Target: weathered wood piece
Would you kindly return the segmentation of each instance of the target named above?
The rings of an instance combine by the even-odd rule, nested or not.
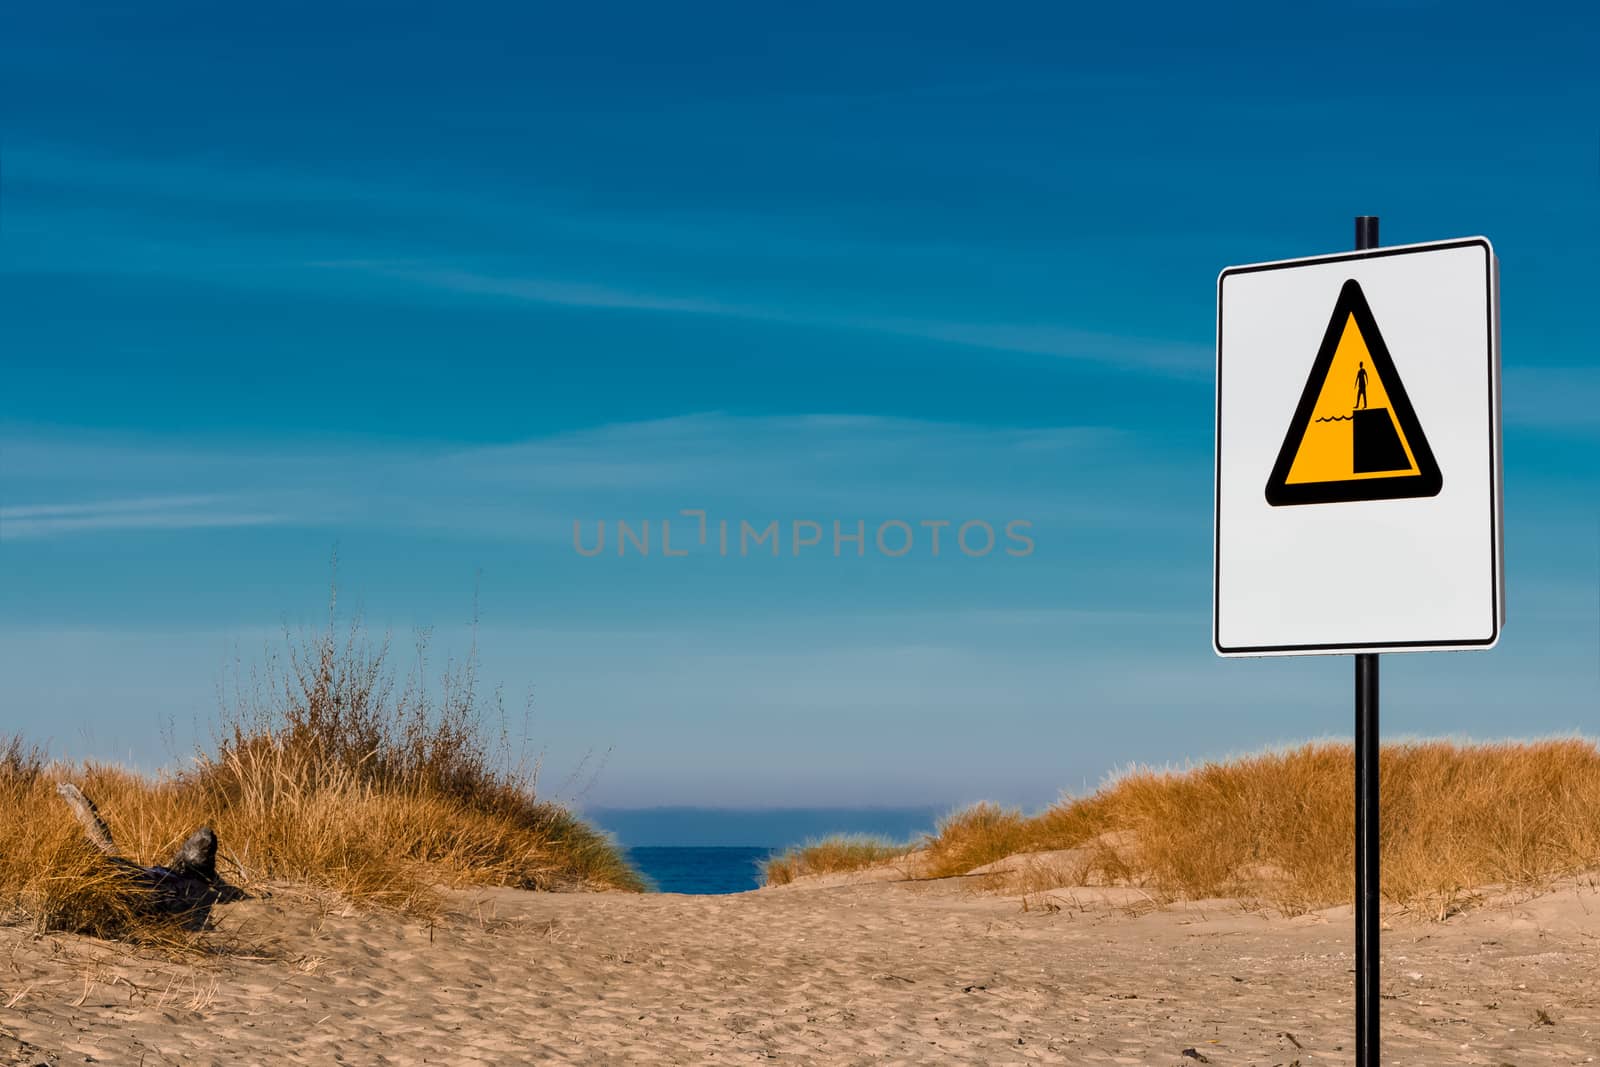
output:
[[[211,827],[201,827],[188,837],[167,866],[142,866],[120,856],[113,839],[95,804],[74,785],[61,782],[56,789],[82,826],[87,840],[113,864],[128,873],[144,893],[140,905],[149,915],[175,918],[185,929],[196,930],[203,928],[214,904],[244,900],[247,894],[223,880],[216,872],[217,837]]]

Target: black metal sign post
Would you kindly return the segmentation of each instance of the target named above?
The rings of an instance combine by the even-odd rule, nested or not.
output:
[[[1356,1067],[1379,1067],[1379,1027],[1380,1005],[1379,974],[1380,948],[1379,730],[1379,657],[1375,652],[1355,655],[1355,800],[1356,804],[1355,881],[1355,933]],[[1378,247],[1379,219],[1373,215],[1355,218],[1355,247],[1359,251]]]
[[[1356,862],[1355,926],[1356,943],[1356,1067],[1379,1067],[1379,989],[1380,929],[1379,860],[1379,660],[1378,654],[1359,654],[1355,656]]]

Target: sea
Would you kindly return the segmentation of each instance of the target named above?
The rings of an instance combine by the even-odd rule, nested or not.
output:
[[[643,846],[626,849],[630,863],[661,893],[726,894],[752,890],[762,885],[761,865],[775,850],[769,846]]]
[[[695,894],[727,894],[754,890],[762,884],[761,868],[766,859],[791,847],[834,834],[868,834],[897,841],[909,841],[931,830],[946,807],[888,808],[817,808],[737,809],[662,807],[658,808],[599,808],[584,810],[584,816],[614,836],[638,871],[660,892]]]

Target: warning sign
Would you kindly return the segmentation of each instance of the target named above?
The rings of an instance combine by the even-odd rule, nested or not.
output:
[[[1442,489],[1442,474],[1359,283],[1352,278],[1344,283],[1264,492],[1272,506],[1322,504],[1435,496]]]
[[[1504,619],[1500,408],[1499,271],[1491,243],[1480,237],[1226,267],[1218,276],[1213,645],[1222,656],[1293,655],[1489,648],[1497,642]]]

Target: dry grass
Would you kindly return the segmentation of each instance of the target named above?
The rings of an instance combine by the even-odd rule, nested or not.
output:
[[[763,866],[765,883],[769,885],[786,884],[801,876],[857,870],[904,856],[916,846],[865,835],[842,835],[808,843],[767,859]]]
[[[359,904],[425,914],[436,908],[438,885],[501,885],[535,889],[643,889],[643,883],[608,837],[536,794],[537,764],[513,753],[502,715],[498,732],[491,731],[478,701],[475,657],[446,668],[436,685],[425,678],[425,644],[420,644],[415,669],[400,678],[390,666],[387,643],[370,641],[358,622],[341,633],[331,622],[326,630],[288,639],[283,656],[270,656],[224,712],[215,744],[184,771],[151,777],[100,764],[47,765],[42,753],[15,737],[0,744],[0,917],[107,935],[135,928],[132,888],[89,847],[53,788],[57,780],[73,781],[96,801],[122,853],[142,864],[164,863],[192,829],[209,823],[220,838],[219,871],[248,891],[272,881],[329,892]]]
[[[1353,752],[1348,745],[1315,744],[1181,770],[1133,769],[1085,798],[1069,798],[1033,816],[983,803],[948,817],[926,841],[925,875],[953,876],[1017,853],[1077,849],[1072,877],[1101,883],[1138,885],[1169,898],[1240,897],[1268,901],[1291,913],[1351,901],[1353,889]],[[1381,755],[1383,890],[1386,899],[1431,914],[1446,914],[1478,886],[1536,886],[1572,872],[1600,869],[1600,749],[1592,740],[1576,739],[1477,745],[1423,742],[1386,746]],[[808,849],[786,858],[789,871],[808,869]],[[823,843],[833,869],[843,869],[844,853]]]

